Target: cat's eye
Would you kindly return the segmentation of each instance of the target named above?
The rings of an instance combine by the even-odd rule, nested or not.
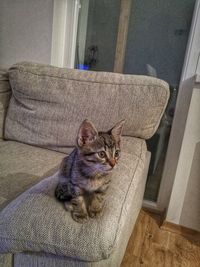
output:
[[[105,158],[106,156],[106,155],[105,151],[100,151],[99,153],[98,151],[98,156],[101,158]]]
[[[119,157],[120,151],[118,150],[115,151],[115,156],[116,158]]]

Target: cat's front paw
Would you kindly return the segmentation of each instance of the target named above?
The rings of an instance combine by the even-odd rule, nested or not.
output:
[[[71,202],[67,201],[68,202],[64,202],[65,209],[68,211],[72,211],[73,210],[73,206],[72,206]]]
[[[72,210],[71,215],[74,221],[78,222],[79,223],[84,223],[88,221],[88,215],[86,214],[77,213],[73,211]]]
[[[89,214],[90,217],[93,218],[99,218],[101,215],[102,211],[97,211],[99,212],[94,211],[90,211]]]
[[[93,218],[97,218],[100,217],[100,216],[102,212],[102,206],[95,207],[91,206],[89,206],[88,211],[89,217]]]

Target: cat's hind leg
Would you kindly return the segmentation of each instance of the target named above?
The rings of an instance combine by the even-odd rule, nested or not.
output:
[[[83,223],[87,221],[88,219],[88,215],[87,211],[86,204],[85,200],[83,196],[76,196],[78,197],[72,198],[72,200],[70,202],[72,206],[72,210],[71,213],[72,217],[75,221],[79,223]]]
[[[103,208],[105,196],[105,195],[104,191],[102,194],[102,192],[100,193],[95,193],[91,194],[89,198],[88,213],[91,218],[99,217],[101,214]]]

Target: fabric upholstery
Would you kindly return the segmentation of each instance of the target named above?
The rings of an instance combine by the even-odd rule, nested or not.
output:
[[[4,123],[6,115],[6,113],[10,98],[11,94],[11,88],[9,83],[8,74],[7,70],[1,69],[0,70],[0,139],[4,138],[3,137],[4,127]]]
[[[13,267],[13,261],[14,255],[10,253],[6,254],[0,254],[0,267]]]
[[[164,81],[151,77],[100,72],[85,71],[63,68],[58,68],[51,66],[24,62],[14,65],[9,71],[9,78],[12,88],[13,93],[6,118],[5,135],[7,139],[15,140],[52,149],[63,152],[67,146],[74,145],[77,131],[82,121],[86,118],[92,120],[99,130],[107,130],[121,119],[126,119],[123,134],[127,136],[134,136],[146,139],[151,137],[157,129],[169,96],[168,85]]]
[[[111,175],[112,181],[108,190],[105,206],[102,215],[97,219],[90,219],[86,224],[79,224],[73,221],[69,212],[66,212],[62,204],[55,199],[54,195],[54,191],[58,181],[57,174],[45,179],[21,195],[13,202],[8,205],[0,214],[0,251],[4,253],[9,252],[13,253],[22,251],[43,252],[63,256],[67,256],[77,260],[90,261],[97,261],[109,258],[124,236],[126,231],[130,231],[130,226],[133,222],[132,214],[137,215],[141,206],[144,184],[142,177],[146,152],[146,144],[144,140],[130,137],[124,137],[122,141],[122,155],[118,165]],[[142,189],[138,190],[142,182]],[[129,239],[130,233],[127,234]]]
[[[0,144],[0,209],[4,207],[9,201],[13,199],[19,194],[27,189],[32,185],[39,181],[46,176],[51,175],[57,170],[60,163],[65,154],[24,144],[18,142],[10,141],[2,141]]]
[[[109,257],[106,259],[101,260],[92,262],[88,261],[83,261],[73,258],[44,253],[35,253],[31,252],[16,253],[14,256],[15,267],[28,267],[26,266],[33,267],[50,267],[48,266],[55,267],[118,267],[121,265],[128,241],[130,236],[132,232],[142,204],[142,195],[143,197],[145,187],[150,158],[150,154],[151,153],[147,152],[144,169],[142,177],[135,182],[138,184],[132,186],[126,200],[127,204],[129,201],[129,206],[126,212],[126,219],[124,223],[123,227],[121,227],[121,233],[119,233],[119,237],[116,242],[116,246]]]

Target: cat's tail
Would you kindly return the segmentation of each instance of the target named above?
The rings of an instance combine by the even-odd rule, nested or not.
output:
[[[63,202],[70,201],[72,198],[72,196],[70,192],[68,184],[63,184],[59,183],[56,188],[55,192],[55,196],[58,200]]]

